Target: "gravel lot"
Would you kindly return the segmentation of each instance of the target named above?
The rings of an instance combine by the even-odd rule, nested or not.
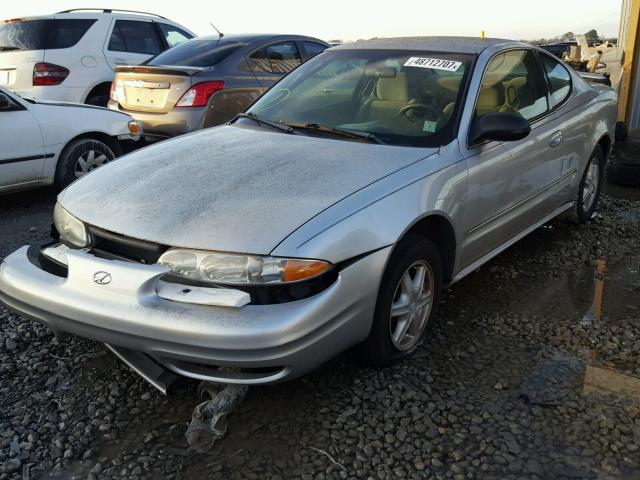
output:
[[[594,221],[578,228],[558,220],[540,229],[447,291],[434,334],[410,361],[382,370],[362,369],[343,357],[302,379],[274,387],[251,388],[247,399],[230,419],[228,436],[205,455],[188,450],[184,435],[193,407],[200,402],[195,383],[185,382],[173,397],[163,397],[120,363],[101,344],[74,338],[58,344],[46,328],[0,308],[0,480],[28,478],[76,478],[349,479],[640,479],[640,249],[640,201],[614,197],[629,194],[627,190],[611,189]],[[7,197],[0,200],[0,258],[23,244],[47,240],[54,194],[45,190]],[[606,259],[602,318],[592,315],[595,264],[601,257]]]

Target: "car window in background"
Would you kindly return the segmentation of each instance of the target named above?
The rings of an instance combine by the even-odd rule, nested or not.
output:
[[[271,45],[260,50],[251,55],[250,60],[255,70],[264,72],[284,74],[288,73],[302,63],[302,61],[295,42],[290,41],[288,42],[283,42]]]
[[[551,108],[554,108],[565,100],[568,96],[571,90],[571,75],[565,67],[555,60],[546,56],[543,56],[543,63],[549,82],[550,92]]]
[[[321,44],[315,42],[305,41],[301,43],[309,59],[324,51],[327,47]]]
[[[245,43],[236,41],[210,40],[204,40],[194,39],[178,45],[158,55],[147,62],[148,65],[155,65],[159,66],[164,65],[203,67],[207,67],[216,65],[233,53],[245,45]]]
[[[0,23],[0,51],[56,49],[68,48],[76,45],[96,20],[90,19],[43,19],[4,23]]]
[[[476,105],[476,114],[480,116],[493,112],[501,112],[518,113],[524,118],[529,120],[545,113],[548,109],[545,80],[534,55],[531,50],[512,50],[497,55],[491,60],[485,70]]]
[[[177,27],[163,23],[157,22],[164,36],[167,43],[170,48],[183,43],[193,37],[183,30]]]
[[[117,20],[111,36],[108,48],[111,51],[120,51],[143,54],[156,55],[164,50],[163,46],[154,25],[150,22],[146,22],[126,20]]]

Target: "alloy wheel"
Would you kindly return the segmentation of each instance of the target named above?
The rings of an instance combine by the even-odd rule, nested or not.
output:
[[[434,287],[434,277],[432,269],[427,262],[420,260],[410,265],[402,276],[396,288],[393,301],[391,306],[389,326],[390,339],[395,348],[402,351],[409,350],[417,344],[426,326],[433,305]]]
[[[585,177],[582,194],[582,205],[585,213],[590,211],[596,199],[600,177],[600,171],[598,159],[593,158],[589,166]]]

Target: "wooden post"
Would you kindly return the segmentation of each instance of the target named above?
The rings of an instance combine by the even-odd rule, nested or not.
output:
[[[629,27],[626,45],[619,45],[619,47],[624,49],[623,56],[623,61],[618,110],[618,120],[627,122],[631,109],[631,103],[633,102],[632,93],[633,87],[638,68],[635,61],[636,52],[638,47],[640,14],[640,0],[631,0],[632,4],[630,11],[630,19],[621,18],[622,22],[629,21]],[[636,95],[640,95],[640,92],[635,92]]]

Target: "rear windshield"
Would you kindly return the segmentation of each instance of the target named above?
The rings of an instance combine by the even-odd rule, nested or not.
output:
[[[47,50],[68,48],[77,44],[94,22],[94,19],[41,19],[6,23],[0,23],[0,51],[39,50]]]
[[[184,66],[205,67],[214,66],[222,61],[240,48],[247,44],[235,41],[211,40],[205,40],[193,39],[176,46],[158,55],[147,62],[148,65],[163,66]]]

